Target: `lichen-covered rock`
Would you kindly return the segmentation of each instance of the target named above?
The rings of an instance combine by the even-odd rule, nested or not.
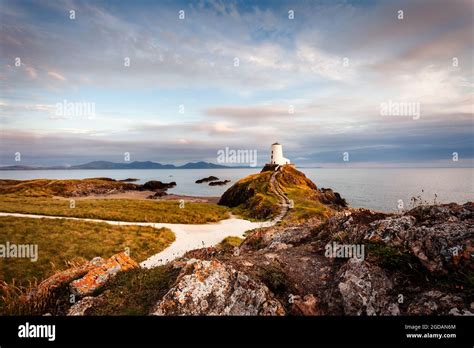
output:
[[[84,262],[80,264],[75,264],[65,270],[56,273],[44,280],[35,288],[28,292],[27,301],[32,304],[32,311],[27,314],[34,315],[41,315],[47,310],[52,311],[54,315],[62,312],[63,308],[68,306],[67,300],[68,286],[72,281],[83,276],[103,262],[102,258],[95,258],[89,262]]]
[[[126,253],[122,252],[111,257],[109,259],[103,260],[96,266],[91,269],[81,278],[70,283],[70,291],[77,296],[82,297],[91,295],[108,281],[112,277],[120,271],[128,270],[134,268],[138,268],[139,266],[134,260],[129,257]]]
[[[337,214],[315,230],[316,239],[320,247],[333,240],[343,243],[355,244],[359,243],[376,242],[392,247],[396,247],[416,256],[426,269],[431,272],[448,273],[451,267],[464,268],[474,271],[474,263],[471,255],[474,251],[474,208],[472,203],[467,203],[463,205],[454,204],[421,206],[399,215],[391,215],[373,212],[365,209],[351,209]]]
[[[457,314],[464,306],[463,300],[458,296],[450,294],[447,294],[437,290],[431,290],[422,293],[414,300],[410,303],[407,309],[407,314],[412,315],[463,315],[461,314]]]
[[[159,302],[155,305],[150,314],[155,315],[281,315],[285,313],[283,306],[273,296],[266,286],[252,279],[242,272],[215,260],[208,261],[192,259],[185,262],[183,269],[177,279],[176,283]]]
[[[416,224],[416,219],[411,216],[401,216],[399,217],[390,217],[386,219],[376,221],[370,224],[370,229],[365,238],[372,241],[383,242],[390,245],[403,246],[409,238],[412,232],[410,229]]]
[[[345,315],[399,315],[400,311],[397,302],[389,293],[392,287],[392,283],[381,268],[364,261],[359,261],[356,259],[350,259],[341,269],[339,273],[339,281],[338,288],[342,298],[342,302]]]
[[[86,315],[87,310],[88,310],[101,301],[100,297],[95,297],[87,296],[82,299],[71,306],[68,311],[67,316],[82,316]]]
[[[404,247],[417,257],[424,266],[431,272],[448,272],[449,268],[460,264],[474,270],[474,265],[471,255],[474,251],[474,217],[472,213],[472,205],[468,203],[462,206],[454,204],[437,206],[425,206],[416,208],[401,216],[392,217],[371,223],[365,239],[381,241],[390,246],[400,246]]]

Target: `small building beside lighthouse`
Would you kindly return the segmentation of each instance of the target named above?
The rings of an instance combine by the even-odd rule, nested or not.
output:
[[[271,145],[271,153],[270,164],[275,165],[283,165],[290,164],[290,160],[286,158],[283,156],[283,152],[282,145],[278,143],[275,143]]]

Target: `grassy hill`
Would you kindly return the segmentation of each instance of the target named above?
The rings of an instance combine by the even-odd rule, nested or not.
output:
[[[345,201],[336,193],[329,189],[318,189],[316,185],[301,172],[296,169],[292,166],[284,166],[276,173],[272,170],[265,170],[260,173],[248,176],[240,180],[227,190],[220,199],[219,204],[233,208],[235,212],[249,218],[258,219],[269,219],[275,217],[280,211],[279,199],[278,196],[271,186],[271,176],[275,175],[276,183],[288,198],[293,201],[293,208],[290,209],[285,219],[287,221],[302,221],[306,219],[315,217],[320,218],[326,218],[331,215],[334,211],[346,206]]]
[[[102,194],[137,189],[138,185],[117,181],[107,178],[89,178],[80,180],[70,179],[45,179],[23,180],[0,180],[0,194],[14,194],[18,196],[39,197],[49,197],[53,196],[70,197],[86,196],[92,194]]]

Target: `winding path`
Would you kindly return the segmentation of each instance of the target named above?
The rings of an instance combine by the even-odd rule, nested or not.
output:
[[[71,220],[77,220],[93,222],[104,222],[113,225],[124,225],[149,226],[158,229],[164,227],[171,229],[175,235],[175,241],[167,248],[159,253],[153,255],[141,263],[141,267],[152,268],[164,264],[174,259],[183,255],[188,251],[204,247],[209,247],[217,244],[223,240],[226,236],[235,236],[242,237],[246,231],[258,228],[271,226],[275,224],[275,221],[259,222],[253,222],[242,219],[232,218],[209,224],[183,224],[161,223],[133,222],[116,221],[108,220],[54,216],[14,213],[6,213],[0,212],[0,216],[8,216],[32,218],[64,219]]]
[[[282,220],[287,213],[291,206],[291,202],[281,189],[276,179],[276,177],[280,172],[280,166],[278,166],[272,174],[271,178],[270,179],[270,186],[271,188],[278,197],[279,199],[281,210],[279,214],[271,221],[274,223],[276,223]]]

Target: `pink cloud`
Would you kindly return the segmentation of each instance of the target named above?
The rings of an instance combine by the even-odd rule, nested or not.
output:
[[[68,80],[65,77],[58,73],[57,72],[49,71],[48,74],[50,76],[57,80],[64,81]]]

